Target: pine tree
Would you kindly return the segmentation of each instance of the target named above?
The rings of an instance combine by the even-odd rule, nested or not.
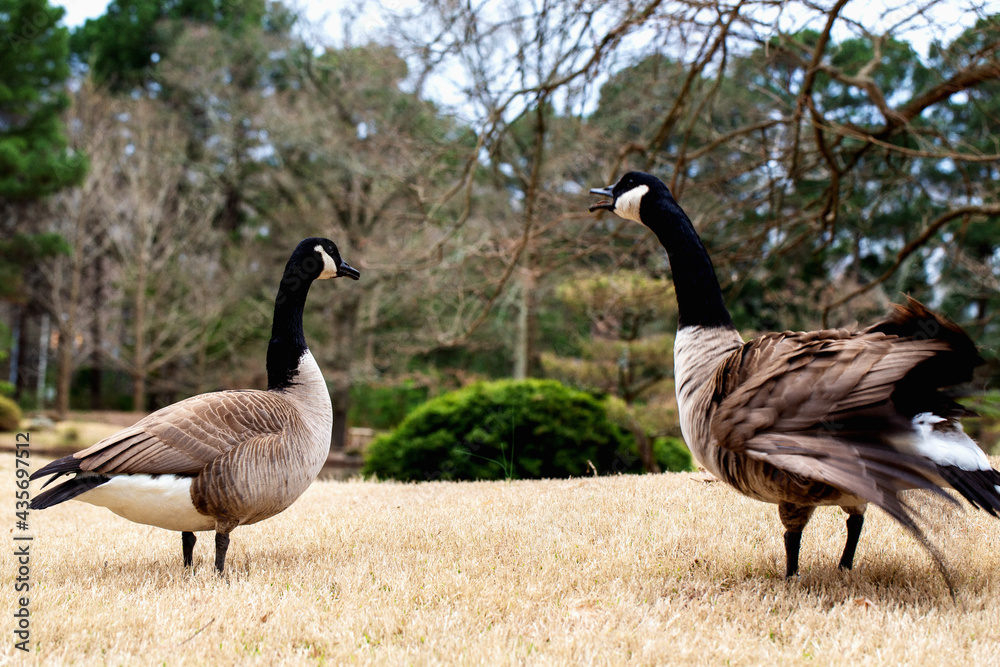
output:
[[[187,23],[210,25],[235,36],[248,26],[259,26],[267,13],[267,8],[263,0],[111,0],[102,16],[88,20],[70,37],[70,47],[77,56],[89,64],[94,80],[116,92],[127,92],[135,87],[145,85],[158,62],[169,57],[169,52]]]
[[[65,9],[49,6],[47,0],[0,0],[0,65],[3,76],[0,82],[0,197],[9,201],[28,201],[38,199],[82,180],[87,165],[84,156],[68,151],[59,116],[69,103],[63,87],[69,75],[67,28],[58,25]]]

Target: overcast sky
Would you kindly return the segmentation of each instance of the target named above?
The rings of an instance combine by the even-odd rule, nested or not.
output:
[[[305,7],[307,20],[311,23],[322,24],[322,31],[335,43],[340,42],[343,28],[342,15],[345,10],[351,12],[356,18],[355,29],[364,34],[354,34],[354,41],[362,42],[366,36],[376,37],[384,25],[379,16],[376,0],[290,0],[287,5]],[[932,31],[923,27],[905,34],[904,38],[912,42],[919,52],[924,52],[929,39],[950,39],[974,22],[975,17],[949,8],[968,7],[968,2],[951,3],[946,0],[932,6],[928,16],[928,23],[935,26]],[[110,0],[52,0],[52,4],[61,5],[66,9],[65,24],[71,28],[79,26],[89,18],[95,18],[103,14]],[[851,18],[860,18],[866,14],[876,13],[881,16],[889,9],[889,24],[893,22],[891,8],[908,7],[913,0],[865,0],[848,3],[841,14]],[[382,0],[382,4],[393,10],[414,7],[420,0]],[[983,0],[979,3],[986,14],[1000,12],[1000,0]]]
[[[103,14],[109,0],[69,0],[66,2],[53,2],[50,4],[63,6],[66,10],[64,17],[64,23],[71,28],[75,27],[83,23],[87,18],[95,18]]]
[[[383,25],[374,7],[374,3],[363,0],[292,0],[286,5],[293,6],[305,6],[307,19],[312,23],[323,23],[325,33],[338,42],[342,34],[341,12],[347,9],[359,16],[358,27],[366,33],[376,34]],[[63,22],[71,29],[83,24],[88,18],[97,18],[103,14],[110,0],[52,0],[50,4],[63,6],[66,10]],[[383,4],[391,8],[414,6],[415,0],[391,0]]]

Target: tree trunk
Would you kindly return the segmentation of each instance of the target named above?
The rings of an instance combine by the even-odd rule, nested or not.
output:
[[[58,322],[59,332],[58,363],[56,389],[56,409],[59,420],[65,420],[69,410],[71,382],[73,373],[73,352],[77,323],[77,306],[80,296],[83,268],[82,256],[83,252],[82,242],[83,232],[78,223],[75,235],[77,241],[72,260],[69,296],[65,317]]]
[[[365,345],[363,359],[363,371],[367,374],[373,376],[376,374],[375,361],[375,337],[374,333],[377,322],[378,314],[378,309],[381,293],[380,285],[377,282],[374,287],[369,290],[364,329],[364,337]]]
[[[333,429],[331,449],[343,451],[348,443],[348,411],[350,406],[351,364],[353,356],[353,342],[360,306],[360,292],[356,290],[340,290],[332,310],[331,327],[333,343],[333,353],[330,359],[330,366],[325,372],[331,391],[331,399],[333,406]]]
[[[94,281],[93,306],[91,338],[92,350],[91,357],[90,394],[89,401],[91,410],[97,410],[103,407],[102,397],[103,383],[103,331],[101,317],[104,306],[104,254],[98,254],[93,265]],[[99,237],[94,243],[101,243]]]
[[[39,335],[38,380],[36,387],[37,397],[36,404],[36,408],[40,410],[43,409],[45,398],[45,386],[48,367],[48,362],[50,330],[50,316],[48,312],[43,312],[41,318],[41,323]]]
[[[537,317],[534,306],[535,277],[531,271],[523,269],[519,271],[518,288],[518,313],[514,354],[514,362],[513,377],[517,380],[523,380],[537,375],[538,362],[534,346]]]
[[[35,338],[32,334],[34,310],[29,302],[20,306],[16,343],[17,347],[16,359],[15,399],[20,401],[30,393],[30,387],[31,371],[34,367],[35,351]]]
[[[636,423],[633,429],[633,433],[636,440],[637,447],[643,466],[644,471],[650,473],[658,473],[662,472],[660,467],[653,454],[652,445],[650,439],[640,424]]]
[[[144,411],[146,402],[146,379],[147,369],[145,329],[146,273],[143,267],[147,265],[144,257],[139,264],[139,269],[136,284],[134,323],[134,332],[135,342],[132,377],[133,381],[133,410],[139,412]]]
[[[72,371],[72,358],[73,338],[71,326],[69,323],[66,327],[60,327],[57,354],[58,359],[56,387],[56,403],[55,407],[59,420],[66,420],[69,408],[69,399]]]
[[[8,380],[15,389],[15,398],[19,397],[18,387],[20,386],[19,371],[19,364],[21,360],[21,346],[24,306],[14,306],[12,313],[13,328],[12,331],[12,345],[10,353],[10,367]]]
[[[137,372],[132,374],[133,382],[133,411],[138,412],[143,412],[146,401],[146,389],[145,374]]]

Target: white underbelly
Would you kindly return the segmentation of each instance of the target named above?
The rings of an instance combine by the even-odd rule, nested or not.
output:
[[[131,521],[177,531],[199,531],[215,529],[215,519],[197,511],[192,500],[190,490],[193,478],[170,475],[156,475],[114,475],[109,481],[74,498],[95,505],[102,506]]]

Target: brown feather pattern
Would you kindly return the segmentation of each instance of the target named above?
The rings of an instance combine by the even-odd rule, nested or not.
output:
[[[895,494],[905,488],[936,488],[937,468],[925,459],[896,450],[877,433],[908,429],[908,421],[898,413],[890,400],[898,382],[923,362],[953,349],[947,340],[891,337],[873,328],[863,331],[838,329],[810,332],[788,332],[768,334],[744,344],[721,361],[711,382],[712,398],[704,413],[711,446],[768,461],[784,471],[839,488],[844,494],[878,504],[908,525],[904,507],[895,500]],[[768,482],[766,492],[753,495],[779,496],[781,501],[810,502],[798,493],[783,493]]]
[[[868,328],[774,333],[744,342],[732,324],[710,259],[691,222],[662,181],[646,173],[628,172],[615,185],[590,191],[613,200],[597,205],[650,227],[668,253],[677,300],[679,328],[674,346],[675,380],[682,434],[696,459],[709,471],[748,496],[777,504],[785,528],[786,576],[797,572],[801,532],[816,505],[839,504],[850,516],[841,567],[851,568],[867,502],[874,502],[915,533],[937,561],[947,580],[940,556],[925,539],[899,491],[919,487],[946,496],[942,487],[952,486],[973,504],[1000,514],[1000,476],[956,421],[966,411],[941,390],[971,380],[973,368],[982,362],[972,341],[957,325],[939,317],[912,299],[894,308],[887,319]]]
[[[131,427],[113,435],[74,455],[80,462],[81,470],[110,474],[196,474],[221,454],[257,436],[280,433],[286,429],[291,410],[279,395],[264,391],[225,391],[193,397],[152,413]]]
[[[910,430],[909,416],[900,412],[892,400],[901,382],[925,364],[943,356],[963,365],[950,377],[968,377],[979,356],[955,326],[912,304],[896,307],[889,325],[881,323],[864,330],[835,329],[811,332],[784,332],[764,335],[720,356],[710,377],[704,378],[700,392],[689,391],[687,400],[679,395],[682,413],[701,426],[685,434],[697,458],[711,471],[747,495],[766,501],[799,505],[840,504],[847,507],[872,501],[919,535],[911,508],[898,495],[903,489],[924,488],[944,496],[940,471],[931,460],[897,449],[889,435]],[[711,351],[683,344],[678,354],[710,357]],[[944,339],[916,334],[930,330],[949,333]],[[924,393],[935,393],[941,384],[925,381]],[[697,378],[687,377],[684,386],[697,384]],[[927,327],[928,317],[938,324]]]

